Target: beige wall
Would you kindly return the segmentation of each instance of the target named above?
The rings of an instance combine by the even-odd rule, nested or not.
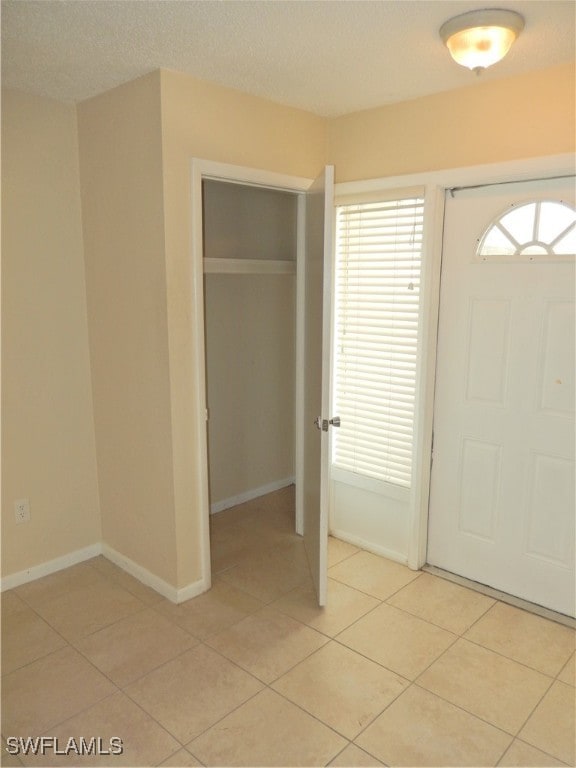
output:
[[[178,169],[171,165],[180,158],[199,158],[257,168],[298,176],[314,178],[320,171],[324,161],[325,139],[325,120],[305,111],[280,105],[267,100],[197,79],[189,75],[169,70],[161,70],[163,123],[166,179],[169,183],[176,183],[175,173]]]
[[[13,91],[2,92],[2,422],[2,575],[9,575],[99,542],[101,537],[88,346],[78,158],[76,112],[75,107]],[[15,525],[13,500],[24,497],[30,500],[31,522]]]
[[[203,182],[204,254],[206,258],[264,260],[295,260],[297,247],[297,195],[284,191],[224,182],[208,179]]]
[[[347,181],[490,163],[538,156],[573,152],[575,147],[575,71],[573,63],[511,78],[495,81],[474,80],[470,87],[340,117],[328,122],[327,162],[335,164],[337,181]]]
[[[171,428],[162,185],[162,151],[160,101],[160,76],[157,72],[78,105],[78,111],[89,330],[103,539],[109,546],[171,584],[176,582],[176,559],[171,441]]]
[[[200,542],[200,511],[196,507],[198,478],[190,469],[197,466],[197,435],[202,431],[196,421],[195,406],[196,391],[193,361],[195,352],[192,330],[193,307],[191,291],[190,250],[191,227],[190,204],[190,162],[194,157],[263,169],[298,176],[315,177],[324,163],[325,121],[311,114],[201,81],[184,74],[161,70],[166,256],[174,474],[178,576],[178,586],[182,587],[199,579],[201,575]]]
[[[294,476],[295,350],[295,275],[224,275],[206,274],[206,333],[207,393],[210,416],[209,431],[210,500],[213,504]]]

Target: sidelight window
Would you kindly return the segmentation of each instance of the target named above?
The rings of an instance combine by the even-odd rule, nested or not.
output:
[[[333,433],[333,462],[335,467],[407,488],[411,487],[416,383],[424,198],[418,196],[402,197],[395,199],[374,200],[337,206],[336,229],[334,381],[334,412],[341,416],[341,428]]]

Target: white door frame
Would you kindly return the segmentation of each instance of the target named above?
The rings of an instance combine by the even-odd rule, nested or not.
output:
[[[203,228],[202,179],[208,179],[287,191],[299,194],[297,212],[296,294],[296,347],[295,470],[297,494],[296,499],[296,532],[302,533],[303,522],[302,503],[298,491],[301,486],[303,461],[302,434],[302,420],[299,416],[303,409],[303,349],[304,333],[302,317],[304,250],[303,226],[304,222],[303,194],[313,182],[309,179],[195,158],[191,162],[191,211],[192,229],[190,250],[192,262],[192,311],[193,365],[195,373],[196,397],[195,407],[197,428],[196,436],[196,452],[197,462],[195,473],[198,480],[196,491],[196,507],[200,513],[201,551],[201,577],[205,590],[211,587],[211,572],[209,526],[210,511],[208,477],[207,428],[208,417],[206,383],[204,287],[203,252]]]
[[[419,343],[420,362],[417,386],[415,433],[414,497],[410,515],[408,549],[405,555],[410,568],[419,569],[426,563],[432,447],[432,435],[437,346],[437,341],[445,193],[452,188],[530,180],[575,174],[576,157],[573,153],[523,159],[499,163],[335,184],[335,200],[341,196],[418,186],[425,186],[425,224],[422,273],[421,336]]]

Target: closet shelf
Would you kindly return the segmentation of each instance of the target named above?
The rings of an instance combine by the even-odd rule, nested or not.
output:
[[[250,259],[209,258],[203,258],[203,267],[204,273],[213,274],[295,274],[296,270],[296,262],[292,260],[272,260]]]

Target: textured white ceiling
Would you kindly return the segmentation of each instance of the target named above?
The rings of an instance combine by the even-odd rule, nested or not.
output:
[[[477,83],[477,76],[452,62],[438,35],[439,26],[451,16],[494,3],[452,0],[2,0],[2,84],[64,101],[80,101],[160,67],[184,71],[203,79],[327,116],[333,116]],[[521,12],[527,25],[507,58],[479,77],[487,81],[575,60],[575,2],[571,0],[505,0],[497,5]]]

